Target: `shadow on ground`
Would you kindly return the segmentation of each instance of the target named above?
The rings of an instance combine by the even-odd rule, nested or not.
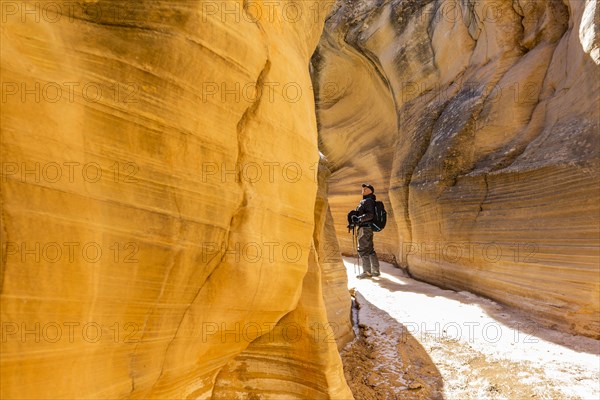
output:
[[[341,352],[346,379],[356,399],[367,400],[394,400],[398,399],[443,400],[443,377],[421,344],[412,336],[404,326],[389,315],[369,302],[359,293],[355,293],[355,303],[359,310],[358,333],[356,339]]]

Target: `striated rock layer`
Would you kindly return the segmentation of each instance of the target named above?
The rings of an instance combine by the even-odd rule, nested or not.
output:
[[[345,232],[345,215],[360,199],[360,182],[371,181],[391,212],[388,229],[376,236],[376,250],[420,279],[458,290],[466,289],[527,310],[544,323],[573,333],[599,337],[600,327],[600,265],[599,118],[600,60],[598,31],[600,14],[595,1],[565,0],[538,1],[528,0],[475,1],[431,0],[396,0],[388,1],[337,1],[312,62],[317,91],[317,116],[319,124],[321,150],[333,165],[330,186],[330,202],[343,252],[352,253],[351,237]]]
[[[350,321],[350,300],[347,289],[348,282],[341,256],[329,249],[338,249],[333,223],[327,200],[326,180],[330,173],[323,162],[318,173],[319,188],[315,210],[315,227],[308,265],[308,271],[304,279],[300,299],[296,308],[279,321],[272,331],[252,342],[245,350],[222,369],[217,377],[213,394],[214,399],[246,398],[248,394],[264,398],[335,399],[353,399],[352,394],[346,385],[344,376],[340,374],[341,360],[338,351],[353,338]]]
[[[340,260],[322,261],[323,246],[334,234],[322,197],[316,204],[317,130],[308,64],[321,33],[327,9],[305,2],[278,2],[276,8],[259,1],[99,1],[76,3],[39,2],[2,4],[2,223],[1,306],[2,334],[0,372],[2,398],[212,398],[224,398],[229,388],[260,388],[266,398],[351,397],[345,382],[335,340],[317,341],[310,328],[338,324],[334,337],[341,346],[350,338],[348,295],[343,281],[331,282],[344,274]],[[282,343],[278,335],[293,322]],[[242,369],[257,381],[248,383]]]

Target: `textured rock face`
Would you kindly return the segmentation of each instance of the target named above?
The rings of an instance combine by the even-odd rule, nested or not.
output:
[[[290,399],[304,395],[349,397],[335,341],[313,341],[311,325],[339,324],[334,336],[340,346],[349,339],[349,299],[343,282],[333,286],[331,278],[344,272],[339,260],[322,261],[323,241],[333,234],[322,199],[313,207],[318,185],[311,171],[318,161],[316,125],[308,62],[320,35],[325,14],[316,13],[310,2],[281,2],[274,8],[261,2],[160,1],[60,3],[2,3],[2,151],[1,398],[211,398],[243,384]],[[251,373],[268,371],[272,379],[248,384],[239,364]],[[311,18],[290,18],[295,9]]]
[[[598,134],[599,82],[598,12],[595,1],[511,1],[432,1],[338,2],[313,60],[313,75],[318,84],[317,115],[323,152],[334,166],[330,187],[330,201],[343,252],[351,252],[351,239],[345,232],[345,215],[360,199],[359,183],[370,180],[391,211],[390,227],[376,237],[376,250],[406,268],[417,278],[458,290],[467,289],[529,311],[541,321],[567,331],[597,337],[600,328],[599,293],[599,138]]]
[[[338,249],[333,223],[327,200],[326,180],[330,173],[323,162],[319,169],[319,188],[315,210],[315,227],[308,263],[308,271],[303,281],[302,292],[297,307],[278,322],[273,331],[252,342],[248,348],[225,366],[217,377],[213,398],[220,399],[245,398],[251,394],[274,399],[285,397],[304,399],[353,399],[352,394],[346,385],[344,376],[340,374],[341,360],[338,351],[353,338],[349,316],[350,304],[347,288],[347,278],[340,254],[333,250]]]

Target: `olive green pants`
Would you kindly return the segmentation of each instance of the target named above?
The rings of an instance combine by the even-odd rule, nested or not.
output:
[[[358,230],[358,253],[362,259],[363,265],[363,271],[365,272],[377,274],[380,272],[380,268],[378,259],[376,253],[374,249],[373,238],[373,232],[372,228],[368,227],[360,227]]]

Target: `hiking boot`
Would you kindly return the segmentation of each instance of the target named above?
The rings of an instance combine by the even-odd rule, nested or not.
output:
[[[378,272],[374,272],[370,275],[373,277],[379,277],[380,275],[380,273]]]
[[[358,279],[362,279],[369,278],[371,277],[371,273],[365,272],[363,272],[363,273],[355,277]]]

